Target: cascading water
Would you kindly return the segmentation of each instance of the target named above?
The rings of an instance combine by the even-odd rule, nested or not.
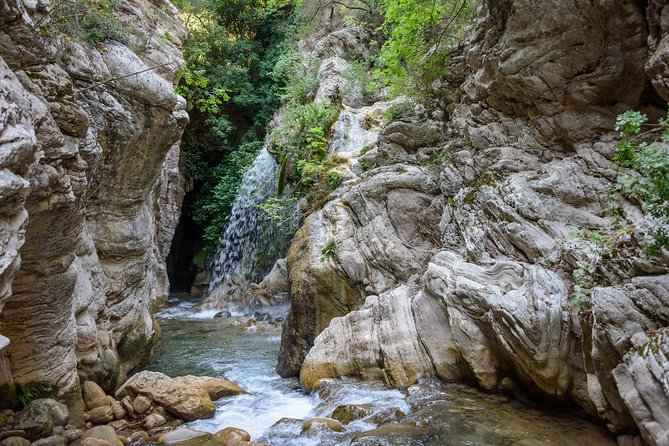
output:
[[[276,193],[278,163],[264,147],[254,161],[251,167],[245,174],[234,201],[228,224],[220,240],[220,247],[212,268],[212,277],[206,299],[207,303],[216,304],[222,301],[233,302],[244,294],[251,281],[259,281],[274,261],[270,247],[261,246],[265,242],[270,243],[275,229],[272,223],[258,206]],[[263,260],[259,259],[262,250]]]
[[[360,150],[366,145],[376,141],[379,132],[363,128],[362,120],[366,118],[369,108],[363,108],[361,109],[348,109],[341,111],[337,120],[333,126],[330,154],[348,152],[355,152]]]

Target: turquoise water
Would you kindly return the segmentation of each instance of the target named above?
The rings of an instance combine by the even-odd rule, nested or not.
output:
[[[212,319],[216,311],[193,312],[194,300],[172,300],[173,306],[158,313],[163,337],[156,351],[156,358],[148,368],[172,376],[191,374],[221,377],[235,381],[251,394],[216,401],[217,412],[214,418],[188,423],[188,427],[213,432],[232,426],[248,431],[254,440],[264,441],[273,446],[397,445],[434,446],[442,445],[465,446],[585,446],[616,445],[606,430],[579,416],[550,413],[498,395],[490,395],[463,385],[427,381],[403,391],[391,389],[380,383],[367,383],[350,380],[330,380],[320,394],[307,395],[303,392],[297,380],[280,378],[274,371],[280,344],[280,327],[264,324],[248,326],[246,317]],[[312,430],[302,433],[302,420],[317,417],[329,417],[340,404],[369,404],[373,410],[370,417],[350,423],[342,433],[323,430]],[[388,409],[399,409],[406,415],[399,423],[389,424],[376,431],[377,425],[372,420],[375,414]]]

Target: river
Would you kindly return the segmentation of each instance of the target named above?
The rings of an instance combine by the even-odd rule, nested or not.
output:
[[[490,395],[464,385],[425,381],[404,391],[389,388],[381,383],[365,383],[352,380],[330,380],[317,392],[310,395],[303,392],[297,379],[282,379],[274,372],[280,343],[280,326],[261,323],[249,325],[247,316],[212,319],[216,310],[194,312],[195,300],[172,297],[168,308],[158,313],[163,333],[154,362],[147,368],[174,376],[190,374],[221,377],[235,381],[251,393],[217,401],[215,418],[188,423],[187,427],[212,432],[231,426],[242,428],[250,433],[254,441],[264,442],[272,446],[398,445],[433,446],[439,445],[468,446],[519,446],[580,445],[587,446],[616,445],[607,431],[578,414],[564,414],[526,405],[502,395]],[[302,432],[303,420],[316,417],[329,417],[337,407],[345,404],[360,404],[370,412],[365,418],[346,425],[344,432],[333,432],[326,429],[313,429]],[[376,429],[382,417],[391,423]]]

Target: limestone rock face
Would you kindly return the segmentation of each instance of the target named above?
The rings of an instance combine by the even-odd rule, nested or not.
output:
[[[123,381],[125,373],[148,358],[157,329],[150,307],[165,298],[168,287],[164,262],[175,227],[184,186],[178,171],[178,141],[188,118],[183,99],[174,94],[172,83],[182,60],[179,44],[186,32],[170,2],[122,1],[123,20],[134,29],[128,36],[129,47],[146,47],[141,57],[119,42],[105,41],[92,48],[83,43],[57,36],[43,37],[39,26],[48,23],[49,2],[0,1],[0,208],[0,332],[12,341],[6,351],[13,378],[25,382],[48,380],[69,400],[77,398],[78,377],[97,382],[109,391]]]
[[[574,402],[593,415],[632,435],[638,430],[647,444],[660,445],[668,443],[669,394],[665,327],[669,326],[669,254],[648,258],[645,252],[651,220],[635,203],[621,202],[631,229],[614,235],[615,253],[611,256],[599,246],[577,240],[574,232],[612,228],[607,190],[618,175],[611,163],[618,135],[612,132],[616,114],[642,105],[649,114],[662,114],[644,99],[646,94],[665,96],[665,25],[669,24],[669,10],[662,1],[650,1],[647,8],[628,2],[486,0],[477,11],[476,26],[462,50],[452,56],[443,79],[431,86],[443,101],[440,112],[416,109],[377,130],[372,142],[345,155],[351,158],[345,180],[322,209],[309,216],[295,238],[287,263],[292,308],[284,327],[278,370],[285,376],[299,374],[303,386],[313,389],[321,378],[344,376],[379,379],[404,389],[424,377],[472,381],[489,390],[521,389],[558,402]],[[581,269],[587,269],[591,283],[587,312],[572,308]]]

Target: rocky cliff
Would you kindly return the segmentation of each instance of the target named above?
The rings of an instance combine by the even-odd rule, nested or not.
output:
[[[285,323],[278,369],[283,376],[299,376],[305,388],[313,388],[321,378],[348,376],[383,379],[396,387],[407,387],[422,377],[473,381],[485,389],[526,393],[558,403],[574,403],[607,423],[613,432],[639,431],[647,444],[669,445],[669,367],[666,328],[669,323],[669,256],[646,257],[647,230],[653,223],[635,203],[620,202],[634,231],[618,234],[615,256],[598,258],[573,235],[584,229],[610,228],[608,188],[618,175],[610,163],[618,136],[611,131],[617,114],[636,107],[656,118],[666,113],[669,44],[669,7],[664,2],[483,0],[470,36],[461,49],[451,56],[442,79],[431,86],[441,102],[434,109],[418,108],[391,124],[381,118],[389,104],[377,103],[364,107],[356,97],[343,97],[363,128],[375,135],[362,147],[349,147],[341,155],[347,160],[342,170],[345,181],[324,207],[307,218],[287,256],[292,309]],[[346,63],[343,54],[363,50],[358,29],[340,29],[319,39],[307,49],[322,57],[319,96],[330,96]],[[580,313],[566,304],[574,298],[575,274],[582,265],[595,263],[598,278],[590,296],[590,309]]]
[[[1,376],[26,383],[47,380],[59,390],[61,398],[80,401],[79,379],[92,379],[110,391],[123,381],[126,373],[147,359],[158,331],[150,307],[166,297],[168,287],[164,263],[176,224],[184,186],[179,172],[179,139],[188,119],[183,99],[174,94],[172,83],[182,62],[180,39],[186,34],[175,9],[168,1],[121,1],[119,14],[126,34],[126,45],[106,39],[92,47],[71,36],[47,31],[55,9],[64,2],[1,0],[0,5],[0,333],[11,341],[4,351]]]

